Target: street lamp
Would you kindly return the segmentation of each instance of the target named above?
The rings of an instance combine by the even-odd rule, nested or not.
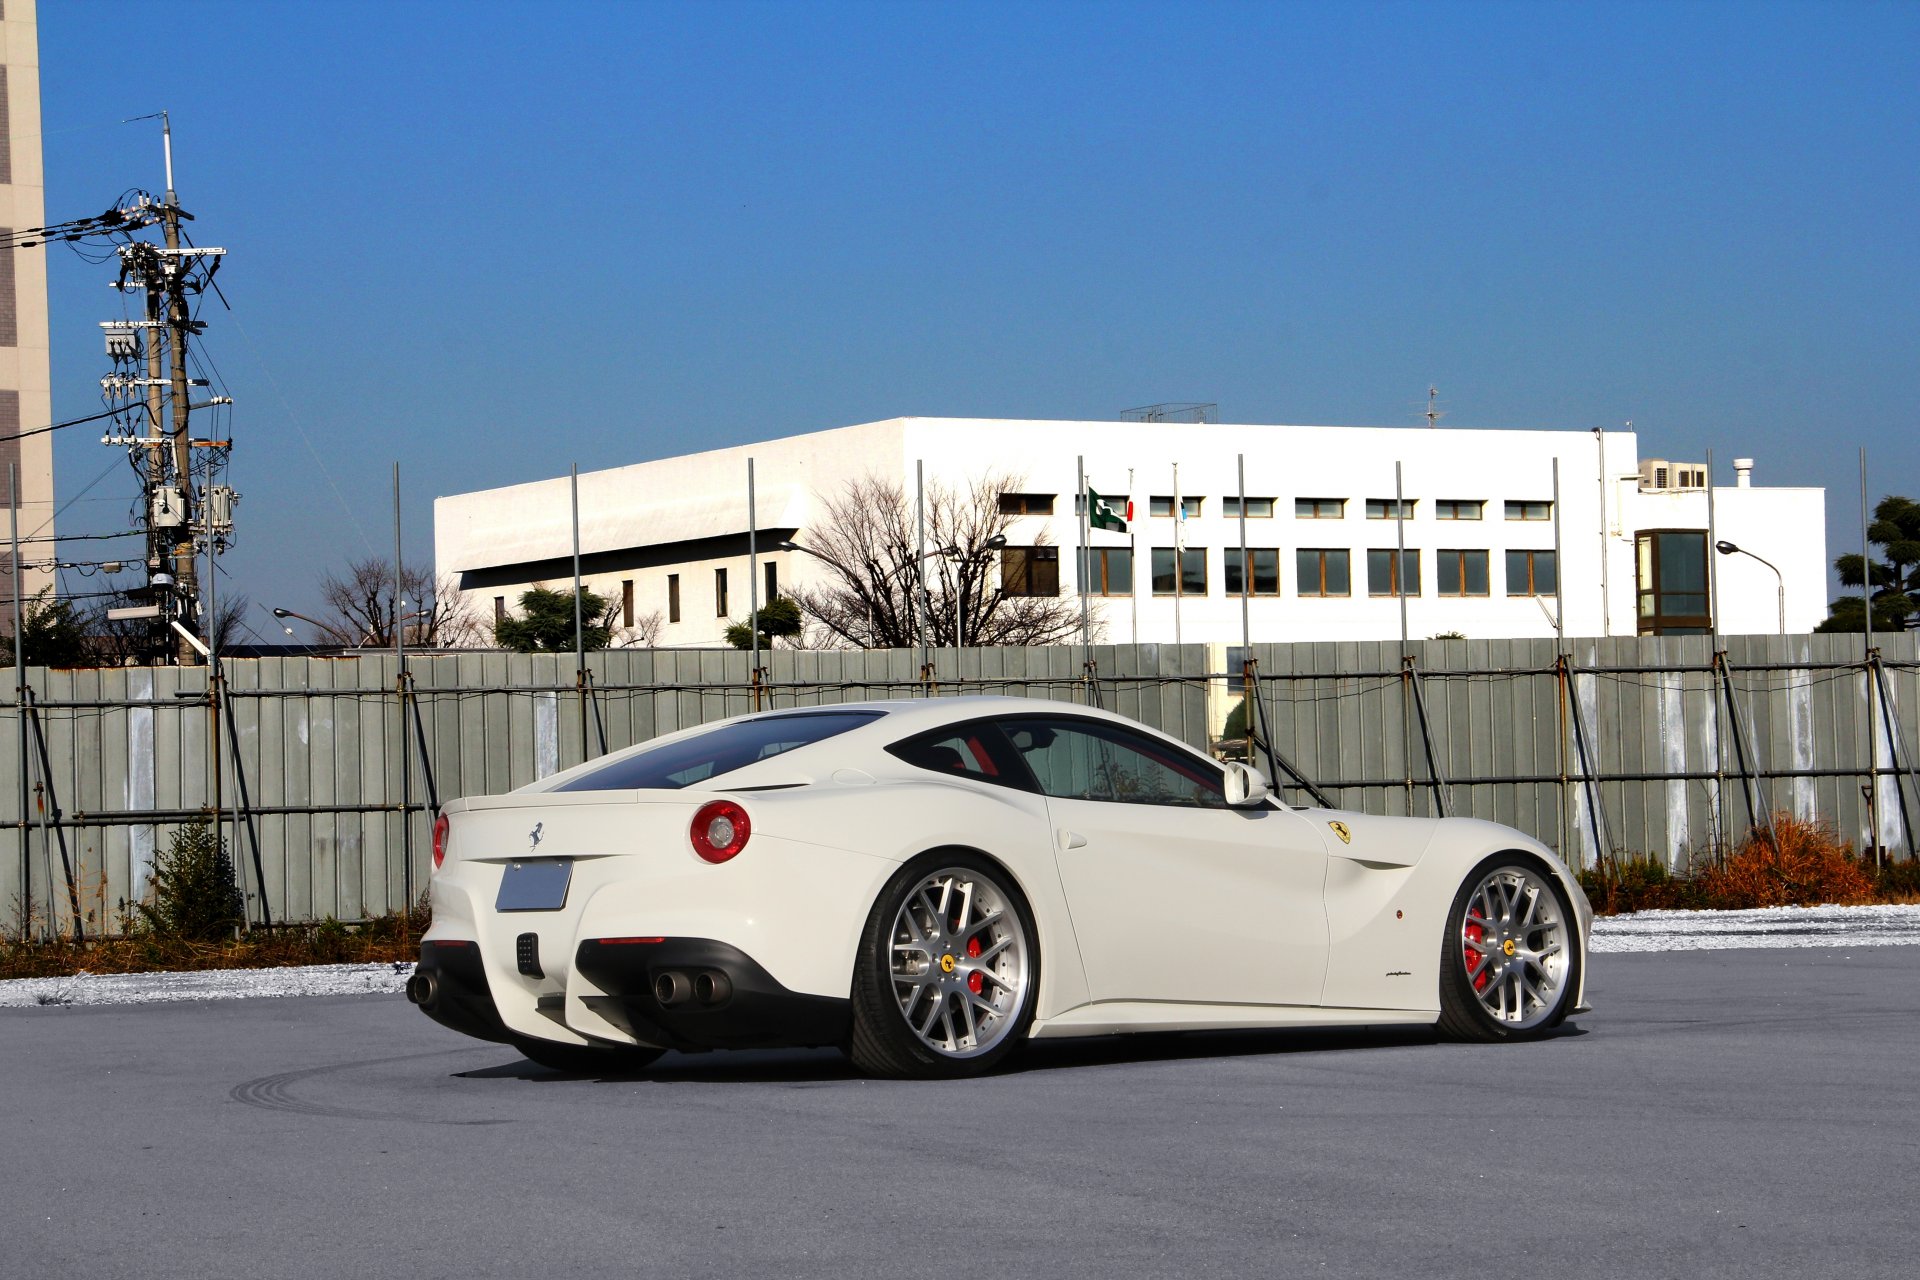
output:
[[[1777,579],[1778,619],[1779,633],[1784,636],[1787,632],[1784,580],[1783,576],[1777,567],[1762,557],[1727,540],[1720,540],[1715,543],[1715,550],[1722,555],[1742,554],[1759,562],[1773,571]]]
[[[955,649],[955,680],[960,680],[960,655],[965,642],[964,629],[966,601],[965,592],[966,579],[963,573],[958,576],[956,584]],[[1005,534],[996,534],[985,540],[980,549],[970,554],[963,553],[957,545],[944,548],[934,554],[952,558],[963,563],[970,561],[985,562],[987,552],[1003,549],[1008,544]]]

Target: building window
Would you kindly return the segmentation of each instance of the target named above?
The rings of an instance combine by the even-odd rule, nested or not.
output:
[[[668,593],[668,622],[677,623],[681,621],[681,608],[680,575],[676,574],[669,574],[667,579]]]
[[[1481,549],[1443,549],[1436,552],[1437,586],[1439,596],[1482,597],[1489,595],[1489,551]]]
[[[1055,494],[1019,493],[1000,493],[999,498],[999,512],[1004,515],[1050,515],[1054,512]]]
[[[1089,554],[1088,588],[1093,595],[1131,596],[1133,592],[1132,550],[1128,548],[1092,548]]]
[[[1557,561],[1555,551],[1507,550],[1506,557],[1507,596],[1549,596],[1557,594]]]
[[[1183,548],[1180,552],[1181,573],[1177,593],[1175,578],[1175,549],[1170,547],[1152,548],[1151,557],[1153,595],[1205,596],[1207,591],[1206,551],[1200,548]]]
[[[1552,519],[1552,501],[1506,501],[1505,506],[1505,519],[1512,521],[1547,521]]]
[[[1296,498],[1296,518],[1307,519],[1339,519],[1344,518],[1345,499],[1319,498]]]
[[[764,567],[764,573],[765,601],[770,603],[779,596],[778,566],[776,562],[769,560]]]
[[[621,606],[622,626],[630,628],[634,625],[634,585],[632,580],[622,580],[621,587]]]
[[[1406,550],[1397,557],[1393,549],[1368,550],[1369,596],[1419,596],[1421,592],[1419,552],[1415,550]]]
[[[1463,520],[1478,521],[1483,519],[1484,500],[1441,499],[1435,501],[1435,518],[1441,520]]]
[[[1174,516],[1174,500],[1172,496],[1154,496],[1150,498],[1149,509],[1150,516],[1165,518]],[[1203,499],[1198,497],[1182,496],[1181,503],[1186,519],[1198,518],[1202,512]]]
[[[1345,549],[1299,549],[1296,553],[1296,573],[1297,595],[1304,597],[1345,597],[1350,595],[1350,552]]]
[[[1005,596],[1056,596],[1060,593],[1059,548],[1047,546],[1001,548],[1001,590]]]
[[[1695,530],[1656,530],[1640,532],[1636,537],[1639,634],[1707,634],[1711,629],[1706,532]]]
[[[505,621],[507,616],[506,605],[506,597],[497,595],[493,600],[493,607],[494,619],[496,626]]]
[[[1414,519],[1417,500],[1411,499],[1369,499],[1366,503],[1366,518],[1376,520]]]
[[[1272,498],[1247,497],[1246,502],[1246,514],[1248,519],[1261,518],[1272,518],[1276,499]],[[1223,498],[1222,514],[1224,518],[1237,519],[1240,513],[1240,500],[1237,495]]]
[[[1253,596],[1272,596],[1280,593],[1279,552],[1278,548],[1248,548],[1245,552],[1245,561],[1243,565],[1241,548],[1226,549],[1223,559],[1223,585],[1227,596],[1243,595],[1243,579],[1250,575]],[[1243,575],[1243,567],[1248,571]]]
[[[714,572],[715,614],[719,617],[728,617],[728,572],[726,568],[716,568]]]

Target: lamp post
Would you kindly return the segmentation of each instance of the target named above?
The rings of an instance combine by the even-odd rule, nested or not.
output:
[[[332,625],[289,609],[274,607],[270,611],[274,617],[282,621],[282,629],[292,636],[292,630],[284,625],[284,619],[295,618],[309,623],[331,638],[342,648],[359,647],[371,638],[372,627],[368,628],[359,639],[350,645],[340,637],[344,634]],[[431,610],[422,610],[404,615],[397,620],[396,626],[403,627],[406,622],[431,615]]]
[[[1005,534],[995,534],[987,539],[977,550],[966,554],[956,544],[931,554],[951,558],[963,566],[969,563],[985,564],[989,553],[1002,549],[1008,544]],[[956,584],[955,647],[955,683],[961,678],[960,666],[961,651],[965,643],[964,627],[966,603],[966,576],[963,570],[957,576]]]
[[[1778,622],[1779,634],[1785,635],[1787,631],[1786,620],[1784,578],[1779,569],[1768,560],[1727,540],[1718,540],[1715,544],[1716,551],[1723,555],[1742,554],[1754,559],[1774,572],[1777,580]]]

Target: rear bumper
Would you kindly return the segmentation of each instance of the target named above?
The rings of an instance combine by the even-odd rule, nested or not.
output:
[[[579,943],[573,971],[598,991],[577,997],[592,1013],[639,1044],[693,1051],[721,1048],[805,1047],[843,1044],[850,1029],[850,1000],[792,992],[737,946],[702,937],[610,941],[591,939]],[[454,1030],[483,1039],[509,1043],[515,1036],[500,1018],[477,943],[439,939],[423,944],[420,967],[407,995],[430,1017]]]

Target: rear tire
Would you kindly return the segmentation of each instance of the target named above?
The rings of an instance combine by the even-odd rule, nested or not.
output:
[[[1581,949],[1577,919],[1566,894],[1553,875],[1536,860],[1510,851],[1485,858],[1464,880],[1449,911],[1440,957],[1441,1034],[1456,1040],[1489,1042],[1537,1039],[1559,1025],[1570,1011],[1581,978]]]
[[[1026,1037],[1034,1015],[1041,966],[1031,908],[1007,871],[983,856],[961,851],[934,851],[907,862],[879,894],[861,937],[854,973],[849,1057],[862,1073],[889,1078],[958,1078],[983,1074],[1000,1064]]]
[[[514,1049],[536,1064],[562,1073],[580,1075],[617,1075],[634,1074],[647,1068],[665,1052],[661,1049],[636,1047],[575,1045],[518,1037],[511,1042]]]

